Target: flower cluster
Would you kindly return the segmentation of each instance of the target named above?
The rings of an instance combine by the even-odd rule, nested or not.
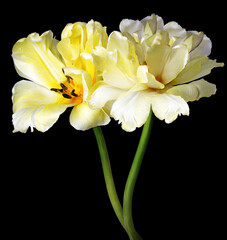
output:
[[[120,31],[114,31],[108,36],[105,28],[98,22],[92,20],[88,23],[78,22],[66,26],[62,32],[60,41],[55,39],[52,32],[48,31],[40,35],[33,33],[26,38],[21,39],[14,45],[12,55],[15,67],[19,75],[26,79],[16,83],[13,89],[13,118],[14,132],[26,132],[30,126],[44,133],[57,121],[60,115],[69,107],[73,107],[70,116],[70,122],[73,127],[79,130],[86,130],[94,127],[108,124],[111,117],[122,123],[122,128],[127,131],[133,131],[144,124],[152,110],[156,117],[168,123],[172,122],[180,115],[189,115],[189,107],[187,102],[197,100],[203,97],[209,97],[216,93],[216,86],[201,78],[210,73],[213,68],[223,66],[223,63],[218,63],[208,57],[211,51],[211,41],[203,32],[187,31],[175,22],[164,23],[161,17],[153,14],[139,21],[125,19],[120,22]]]

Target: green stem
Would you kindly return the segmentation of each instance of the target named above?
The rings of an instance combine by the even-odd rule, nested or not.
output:
[[[113,178],[107,149],[104,137],[102,131],[100,127],[95,127],[93,129],[97,142],[101,159],[102,166],[107,190],[112,206],[115,212],[115,213],[124,229],[125,229],[124,224],[123,214],[123,210],[117,194]]]
[[[142,162],[145,153],[149,138],[151,130],[152,124],[152,111],[150,111],[150,114],[148,118],[146,123],[144,125],[140,140],[134,159],[133,163],[131,167],[130,171],[126,184],[124,193],[123,206],[123,210],[124,224],[129,235],[131,240],[142,240],[141,236],[136,232],[133,221],[132,212],[132,202],[133,194],[136,182]]]

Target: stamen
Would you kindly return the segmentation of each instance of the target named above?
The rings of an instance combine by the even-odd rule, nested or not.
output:
[[[56,92],[61,92],[62,94],[63,90],[63,89],[52,88],[49,90]]]
[[[68,82],[71,83],[69,82],[73,80],[74,79],[69,76],[66,76]]]
[[[79,96],[75,93],[75,89],[74,88],[71,92],[71,95],[77,97]]]
[[[73,98],[69,95],[64,93],[62,95],[63,97],[68,99],[72,99]]]
[[[68,88],[62,83],[60,83],[60,85],[65,92]]]

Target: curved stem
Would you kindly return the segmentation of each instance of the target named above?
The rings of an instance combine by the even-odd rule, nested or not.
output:
[[[123,206],[123,211],[124,223],[131,240],[142,240],[141,236],[137,233],[134,227],[133,219],[132,214],[132,202],[133,194],[136,182],[142,162],[145,153],[149,138],[151,130],[152,124],[152,111],[150,111],[150,114],[148,118],[146,123],[144,125],[140,140],[134,159],[133,163],[131,167],[130,171],[126,184],[124,193]]]
[[[113,178],[107,149],[104,137],[102,131],[100,127],[95,127],[93,129],[97,142],[101,159],[102,166],[105,180],[107,190],[111,203],[116,215],[118,218],[123,228],[125,228],[124,225],[123,212],[122,207],[117,194]]]

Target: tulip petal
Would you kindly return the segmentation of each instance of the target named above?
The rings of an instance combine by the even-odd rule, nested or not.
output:
[[[215,94],[216,92],[216,85],[208,82],[202,79],[201,80],[195,81],[188,84],[179,85],[171,88],[165,92],[168,94],[172,94],[177,96],[181,96],[186,102],[198,100],[203,97],[210,97],[210,96]]]
[[[151,102],[151,96],[150,91],[146,90],[142,90],[144,91],[130,91],[124,94],[123,94],[113,103],[111,112],[110,113],[114,118],[114,119],[119,121],[119,123],[122,123],[122,128],[126,131],[130,132],[135,130],[137,127],[141,127],[146,121],[148,117],[150,112]]]
[[[178,116],[179,115],[183,114],[184,115],[189,115],[189,108],[187,104],[184,99],[179,96],[169,95],[171,94],[165,94],[153,93],[152,96],[151,103],[153,112],[157,118],[161,120],[165,120],[166,123],[170,123],[174,121]]]
[[[186,34],[186,30],[181,27],[177,22],[172,21],[172,22],[167,23],[163,28],[163,30],[167,31],[169,34],[169,35],[170,40],[173,36],[174,40],[175,38],[174,45],[177,45],[179,43],[178,38],[181,41],[185,38]]]
[[[199,56],[190,61],[188,63],[185,67],[180,73],[171,83],[171,85],[183,84],[184,83],[190,82],[197,79],[201,78],[209,74],[213,68],[217,67],[221,67],[225,65],[222,63],[217,63],[216,60],[212,60],[205,56]]]
[[[117,59],[118,67],[125,71],[127,75],[131,78],[133,78],[136,74],[137,69],[139,65],[138,57],[137,57],[134,46],[130,41],[119,32],[114,31],[116,32],[112,32],[109,38],[107,49],[112,52],[117,51]]]
[[[146,60],[148,67],[150,73],[151,73],[156,77],[161,77],[161,75],[165,62],[171,51],[171,47],[170,47],[166,45],[154,45],[149,49],[147,53]]]
[[[59,82],[64,81],[65,77],[61,69],[65,66],[61,60],[61,57],[57,50],[57,41],[53,37],[53,33],[50,31],[44,33],[40,36],[36,33],[30,34],[27,38],[21,39],[14,45],[12,55],[15,66],[17,71],[19,75],[25,78],[33,81],[38,84],[45,86],[49,88],[53,88],[57,87]]]
[[[105,106],[107,102],[117,99],[122,93],[126,92],[123,90],[109,85],[102,81],[98,82],[90,89],[90,94],[88,97],[88,102],[89,106],[93,109],[101,108]]]
[[[162,89],[166,86],[165,85],[158,81],[156,79],[153,74],[149,73],[148,71],[148,67],[145,65],[143,65],[138,67],[137,72],[138,81],[142,83],[147,83],[145,84],[151,88],[156,89]]]
[[[135,34],[137,34],[137,37],[141,35],[142,33],[143,35],[144,28],[143,24],[138,20],[123,19],[120,24],[119,28],[122,33],[128,33],[132,36],[133,36],[134,38]]]
[[[163,84],[167,84],[177,77],[177,76],[184,68],[187,62],[188,58],[188,51],[186,46],[183,45],[172,48],[166,60],[164,67],[162,71],[162,77],[161,75],[162,82]]]
[[[33,82],[23,80],[14,85],[13,91],[13,112],[14,112],[13,116],[14,132],[18,132],[19,131],[25,133],[30,126],[33,132],[33,127],[42,132],[47,131],[58,119],[61,113],[63,113],[69,105],[63,104],[58,104],[58,94],[53,92],[48,89]]]
[[[97,109],[93,110],[89,108],[88,104],[85,101],[77,106],[74,107],[70,115],[70,122],[73,127],[78,130],[87,130],[94,127],[98,126],[107,125],[110,121],[110,119],[103,109]]]

